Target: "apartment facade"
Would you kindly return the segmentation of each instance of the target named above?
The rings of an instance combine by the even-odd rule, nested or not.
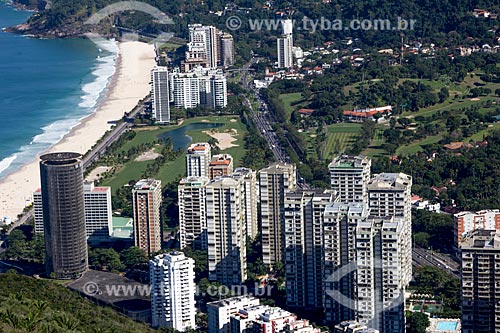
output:
[[[356,281],[357,321],[382,332],[405,333],[404,304],[404,293],[408,283],[407,271],[411,268],[403,267],[405,260],[405,247],[409,246],[404,241],[404,222],[402,217],[370,217],[364,222],[359,223],[356,230]]]
[[[347,320],[351,320],[355,318],[356,303],[356,272],[352,271],[346,272],[345,276],[340,277],[336,277],[335,272],[343,267],[348,267],[357,261],[356,251],[356,229],[359,223],[366,221],[369,214],[369,210],[366,204],[355,202],[350,203],[336,202],[328,205],[325,209],[323,220],[324,271],[325,291],[325,322],[331,324],[336,324]],[[339,298],[333,296],[336,291],[347,297],[343,302],[339,302]]]
[[[460,248],[462,242],[467,236],[469,234],[475,230],[479,229],[492,230],[500,230],[500,210],[496,209],[494,210],[484,210],[475,212],[467,211],[460,212],[454,215],[454,238],[455,242],[454,245],[456,249]]]
[[[293,47],[293,25],[292,20],[287,19],[282,21],[282,26],[283,32],[282,36],[277,38],[277,53],[278,59],[277,63],[279,68],[285,68],[287,69],[293,67],[293,55],[292,51]]]
[[[318,190],[314,191],[304,190],[286,191],[284,198],[284,222],[285,244],[285,258],[284,262],[286,283],[287,306],[293,308],[304,308],[314,310],[319,310],[323,309],[324,297],[323,275],[324,265],[323,228],[323,220],[325,208],[335,200],[332,192]]]
[[[153,179],[142,179],[135,184],[132,191],[133,203],[134,230],[134,245],[143,249],[149,255],[161,250],[161,229],[160,210],[162,199],[162,194],[161,181]]]
[[[207,303],[208,323],[208,333],[231,333],[231,316],[237,313],[241,309],[259,305],[259,300],[252,296],[245,295],[243,296],[233,297],[218,301]]]
[[[189,34],[189,41],[187,45],[187,50],[185,54],[184,70],[188,71],[196,66],[200,66],[208,68],[214,68],[219,66],[224,67],[232,66],[234,63],[234,41],[231,35],[223,32],[212,26],[206,26],[199,24],[188,24]]]
[[[246,236],[253,240],[257,236],[258,230],[258,208],[257,175],[256,171],[248,168],[241,167],[235,169],[231,176],[234,178],[241,179],[243,197],[242,202],[243,200],[244,219]]]
[[[227,80],[222,70],[204,68],[202,67],[196,67],[188,72],[173,71],[169,76],[171,99],[176,107],[188,109],[200,106],[214,109],[227,107]]]
[[[194,268],[194,259],[185,256],[182,252],[171,252],[156,256],[150,262],[151,307],[152,319],[152,326],[155,328],[165,327],[172,328],[178,331],[183,332],[187,330],[196,328],[195,319],[196,310],[194,297],[196,290]]]
[[[277,163],[259,171],[259,194],[261,206],[261,233],[262,241],[263,263],[267,265],[271,266],[278,262],[283,262],[285,245],[284,228],[284,217],[283,213],[285,192],[296,188],[296,166],[292,164]]]
[[[241,284],[247,278],[246,265],[246,229],[244,213],[244,208],[243,179],[227,176],[218,178],[206,185],[206,207],[208,254],[209,278],[212,281],[216,281],[228,286]]]
[[[462,313],[461,324],[463,333],[488,332],[500,333],[500,232],[496,230],[489,230],[479,229],[472,232],[463,243],[461,249],[461,289]]]
[[[206,207],[206,187],[210,179],[203,177],[188,177],[182,179],[178,186],[179,223],[180,244],[180,248],[183,249],[188,246],[195,250],[204,250],[208,249],[207,236]]]
[[[85,223],[86,235],[89,242],[98,242],[109,238],[112,230],[112,226],[111,187],[96,187],[93,182],[84,182],[83,186],[84,200]],[[43,219],[43,213],[41,189],[37,189],[33,194],[34,219],[35,225],[35,234],[44,234]]]
[[[157,66],[152,69],[151,74],[151,90],[152,106],[153,116],[156,121],[161,124],[170,124],[170,96],[169,79],[169,75],[167,67]]]
[[[402,241],[408,245],[403,248],[404,254],[404,260],[402,273],[405,284],[408,285],[411,280],[412,272],[412,242],[411,225],[412,221],[411,208],[411,192],[412,180],[411,176],[401,173],[381,173],[373,177],[368,184],[368,190],[370,214],[377,217],[393,216],[402,218]]]
[[[194,143],[189,146],[187,151],[186,158],[186,167],[187,177],[209,177],[209,165],[211,158],[211,148],[210,144],[205,142],[199,143]]]
[[[220,154],[212,156],[209,166],[209,177],[211,180],[219,177],[229,175],[233,173],[233,159],[231,155],[227,154]]]
[[[72,279],[79,278],[88,268],[88,257],[85,224],[84,196],[83,191],[83,172],[82,155],[78,153],[66,152],[45,154],[40,157],[41,192],[44,229],[46,274],[57,279]]]
[[[355,156],[343,155],[335,158],[328,166],[330,172],[331,188],[336,191],[340,202],[368,202],[368,195],[367,186],[370,179],[371,159],[363,155]]]

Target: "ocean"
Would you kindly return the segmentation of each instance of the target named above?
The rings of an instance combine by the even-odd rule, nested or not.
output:
[[[118,50],[117,42],[104,40],[97,45],[87,39],[35,39],[15,34],[0,31],[0,180],[30,161],[59,141],[85,117],[94,112],[101,102],[106,92],[106,88],[116,68],[116,57]],[[16,9],[7,3],[0,0],[0,29],[25,22],[34,13]]]

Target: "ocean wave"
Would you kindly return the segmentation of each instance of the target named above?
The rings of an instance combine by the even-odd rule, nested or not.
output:
[[[18,155],[14,154],[13,155],[3,159],[3,160],[0,161],[0,174],[1,174],[10,167],[12,163],[16,160],[17,156]]]
[[[111,55],[99,55],[98,63],[92,72],[92,74],[95,78],[92,82],[85,84],[82,88],[83,94],[81,98],[82,102],[79,103],[79,107],[84,108],[94,108],[98,103],[103,91],[106,89],[110,79],[116,71],[116,59],[118,51],[118,47],[116,41],[103,41],[98,41],[97,45],[102,54],[104,49],[107,53],[111,52]]]
[[[93,80],[82,86],[82,101],[77,105],[82,109],[81,112],[75,113],[74,117],[57,120],[50,124],[41,128],[42,133],[34,136],[29,144],[23,146],[16,152],[0,161],[0,178],[5,177],[15,170],[32,161],[39,154],[47,150],[57,143],[86,117],[95,111],[111,78],[116,70],[116,59],[118,52],[118,46],[117,42],[113,40],[107,41],[98,42],[100,53],[92,72]]]

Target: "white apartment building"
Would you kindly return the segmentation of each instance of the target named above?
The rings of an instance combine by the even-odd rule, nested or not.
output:
[[[163,327],[173,328],[178,331],[183,332],[189,329],[195,329],[195,317],[196,311],[194,298],[196,290],[194,268],[194,259],[185,256],[182,252],[172,252],[159,255],[150,261],[151,306],[152,320],[152,326],[156,328]]]
[[[347,203],[338,202],[330,204],[326,207],[323,218],[324,271],[325,287],[325,322],[332,324],[338,323],[355,318],[356,278],[355,272],[351,272],[340,279],[335,278],[334,272],[343,267],[345,267],[356,262],[356,229],[359,223],[365,221],[369,214],[369,210],[366,204],[360,203]],[[339,292],[347,297],[347,301],[339,302],[339,299],[334,297],[333,292]]]
[[[187,50],[185,56],[186,61],[185,62],[184,67],[188,70],[198,65],[208,68],[214,68],[218,66],[227,67],[234,64],[234,44],[233,37],[229,34],[223,32],[212,26],[204,26],[200,24],[188,24],[189,34],[189,41],[187,45]]]
[[[246,264],[246,235],[245,212],[243,186],[244,182],[242,178],[226,176],[213,180],[206,185],[206,207],[209,279],[223,284],[228,286],[235,285],[239,285],[247,279]]]
[[[34,214],[35,234],[39,234],[40,235],[44,233],[43,212],[42,199],[41,188],[38,188],[33,194],[33,206]]]
[[[211,148],[210,144],[205,142],[199,143],[194,143],[189,146],[187,151],[186,158],[186,165],[187,177],[209,177],[209,166],[211,159]]]
[[[205,187],[210,180],[205,177],[188,177],[182,179],[178,186],[179,223],[180,244],[180,248],[183,249],[188,246],[195,250],[204,250],[208,249],[207,238],[206,209],[206,191]]]
[[[170,123],[170,96],[169,79],[169,75],[167,67],[155,66],[151,72],[151,90],[152,106],[153,116],[156,121],[161,124],[166,124]]]
[[[160,180],[150,179],[142,179],[135,184],[132,191],[133,202],[134,234],[134,245],[143,249],[149,255],[161,250],[161,226],[160,211],[162,200],[162,189]]]
[[[278,68],[289,68],[293,67],[293,55],[292,51],[293,47],[293,25],[291,20],[287,19],[282,21],[283,35],[277,39],[277,48],[278,64]]]
[[[215,302],[207,303],[208,321],[208,333],[231,333],[231,316],[239,312],[240,309],[246,308],[259,305],[259,301],[257,298],[246,295],[245,296],[241,296],[229,298]]]
[[[330,172],[331,188],[336,191],[340,202],[368,202],[368,198],[367,185],[370,179],[371,159],[362,155],[354,156],[343,155],[335,158],[328,166]]]
[[[285,192],[296,188],[296,166],[292,164],[277,163],[259,171],[259,194],[261,206],[261,233],[262,241],[263,263],[267,265],[271,266],[278,262],[283,262],[284,251],[285,247],[283,210]]]
[[[286,291],[286,298],[287,306],[294,308],[322,310],[324,302],[323,271],[324,267],[323,230],[323,217],[326,207],[334,202],[334,195],[331,191],[311,190],[298,190],[285,192],[284,203],[285,265]]]
[[[227,106],[227,80],[222,70],[203,68],[199,66],[187,72],[182,73],[177,70],[170,74],[170,84],[171,98],[176,107],[188,109],[200,106],[211,108],[223,108]]]
[[[85,218],[87,239],[92,242],[98,242],[109,238],[112,230],[112,214],[111,187],[95,187],[93,181],[89,183],[84,183],[84,196]],[[37,234],[44,234],[43,213],[41,194],[41,189],[39,189],[33,193],[35,232]]]
[[[467,211],[460,212],[454,215],[454,236],[455,244],[454,244],[457,249],[461,247],[461,242],[466,239],[468,234],[475,230],[481,229],[490,230],[500,230],[500,210],[496,209],[494,210],[484,210],[475,212]]]
[[[234,43],[233,36],[229,34],[225,33],[221,33],[219,39],[218,38],[219,44],[219,58],[218,62],[220,66],[227,67],[234,65],[235,61]]]
[[[404,222],[402,217],[370,217],[364,222],[358,223],[356,234],[356,245],[357,267],[356,271],[357,295],[357,320],[371,328],[384,332],[403,333],[405,329],[404,308],[404,294],[408,279],[408,272],[411,272],[411,261],[410,267],[405,267],[405,248],[412,246],[404,241]]]
[[[411,223],[412,219],[411,212],[411,192],[412,180],[411,176],[401,173],[381,173],[373,177],[368,184],[367,188],[368,190],[370,214],[377,217],[401,217],[403,225],[402,234],[403,242],[408,245],[403,248],[404,252],[405,250],[403,267],[405,268],[403,276],[403,280],[407,286],[411,280],[412,272],[412,246]]]
[[[257,184],[257,180],[256,171],[248,168],[241,167],[235,169],[231,177],[242,179],[243,205],[246,236],[253,239],[257,236],[258,230],[258,212],[257,205],[258,201]]]
[[[193,108],[200,105],[200,80],[198,77],[182,74],[184,73],[172,73],[170,77],[171,86],[172,94],[172,99],[175,107],[188,109]]]

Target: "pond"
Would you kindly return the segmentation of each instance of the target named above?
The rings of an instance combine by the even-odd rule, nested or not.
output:
[[[185,150],[190,143],[192,142],[192,138],[186,133],[194,130],[203,130],[216,128],[220,127],[224,125],[223,123],[218,123],[198,122],[196,123],[192,123],[170,131],[164,132],[158,135],[158,139],[163,140],[170,138],[172,142],[174,150],[180,149]]]

